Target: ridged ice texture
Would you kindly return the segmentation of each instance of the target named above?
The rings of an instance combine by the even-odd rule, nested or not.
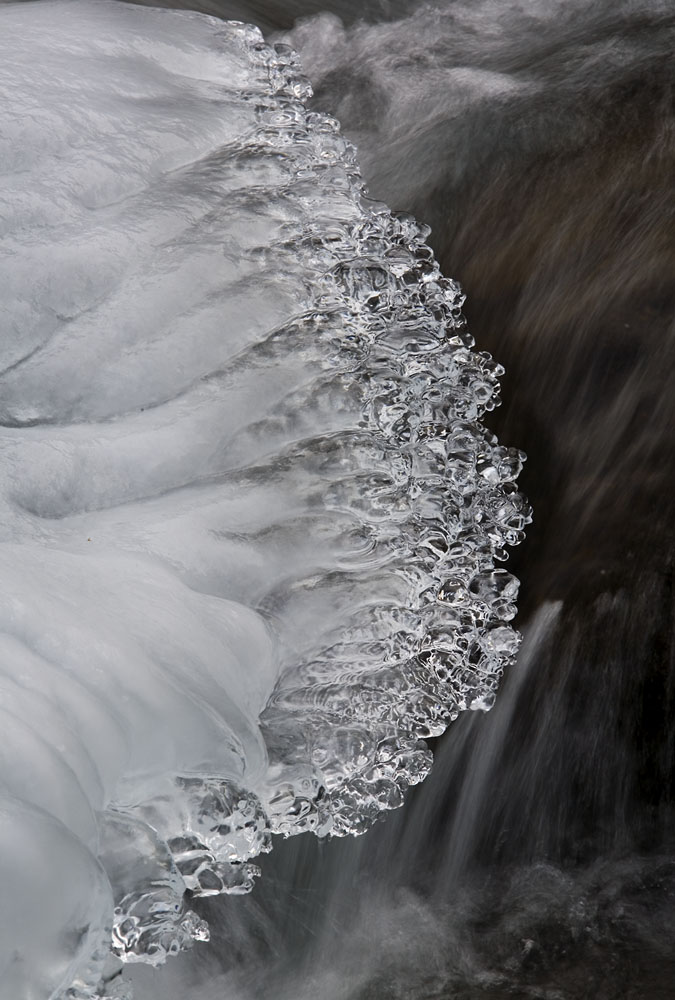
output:
[[[497,402],[499,365],[471,348],[458,285],[440,275],[422,227],[364,198],[355,155],[333,119],[304,108],[310,90],[287,48],[267,48],[256,29],[183,12],[155,11],[116,3],[59,0],[0,7],[0,217],[5,318],[0,345],[1,494],[0,711],[2,718],[0,816],[0,996],[122,996],[115,961],[157,962],[209,935],[184,896],[247,892],[259,870],[251,860],[271,847],[271,833],[359,834],[428,772],[432,758],[422,738],[440,733],[461,710],[491,706],[502,670],[515,654],[516,579],[500,566],[531,515],[514,484],[524,455],[500,445],[479,421]]]

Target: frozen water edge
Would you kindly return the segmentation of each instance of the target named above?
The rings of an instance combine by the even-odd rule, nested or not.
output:
[[[500,446],[479,420],[497,402],[499,365],[471,348],[458,285],[441,276],[418,224],[364,198],[354,151],[333,119],[305,110],[310,89],[287,47],[267,48],[257,29],[184,12],[56,0],[1,8],[2,150],[3,288],[11,288],[0,360],[3,534],[0,556],[8,596],[1,609],[3,746],[2,861],[13,872],[23,850],[33,879],[13,879],[1,905],[0,979],[14,998],[30,987],[41,995],[90,997],[115,970],[106,954],[153,964],[209,933],[185,904],[185,893],[248,892],[258,871],[250,860],[270,847],[270,833],[359,834],[428,772],[431,757],[422,737],[439,734],[462,709],[491,707],[501,672],[516,652],[516,579],[498,566],[531,516],[514,484],[524,455]],[[41,899],[67,897],[63,912],[41,911]],[[43,872],[30,857],[54,858]]]

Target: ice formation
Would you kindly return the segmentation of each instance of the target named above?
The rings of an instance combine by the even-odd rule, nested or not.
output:
[[[428,772],[431,757],[422,737],[438,734],[465,708],[488,708],[519,639],[512,627],[518,581],[499,565],[530,517],[514,484],[524,455],[501,445],[478,421],[496,403],[500,366],[471,348],[458,285],[440,275],[422,227],[364,198],[355,155],[333,119],[305,110],[309,88],[287,47],[268,48],[257,29],[189,13],[82,0],[0,6],[0,272],[3,306],[0,388],[2,533],[0,811],[0,993],[6,998],[104,996],[120,961],[157,962],[209,934],[185,897],[249,890],[258,871],[250,859],[270,848],[271,833],[358,834]]]

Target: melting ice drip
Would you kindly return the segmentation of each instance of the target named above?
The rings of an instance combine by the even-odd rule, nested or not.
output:
[[[120,960],[156,963],[209,933],[185,897],[250,890],[257,869],[249,860],[270,847],[271,833],[359,834],[428,772],[432,758],[421,738],[439,734],[462,709],[490,708],[502,671],[517,649],[515,578],[498,565],[522,536],[530,511],[514,486],[524,455],[501,446],[478,421],[496,402],[500,368],[488,355],[472,351],[457,284],[441,276],[420,226],[364,198],[354,150],[340,135],[337,121],[304,108],[310,90],[287,48],[266,46],[257,29],[184,12],[58,0],[0,7],[2,284],[5,312],[1,349],[2,534],[0,812],[0,976],[5,996],[102,996]]]

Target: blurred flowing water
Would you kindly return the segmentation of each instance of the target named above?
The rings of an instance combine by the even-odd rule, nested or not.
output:
[[[525,997],[553,1000],[672,998],[675,979],[675,873],[674,836],[675,692],[673,577],[675,374],[673,195],[675,129],[672,3],[655,0],[447,0],[441,3],[205,0],[194,9],[259,24],[268,37],[296,47],[314,88],[313,106],[336,116],[356,146],[371,195],[432,225],[431,242],[444,273],[459,279],[468,297],[465,309],[477,345],[506,365],[502,406],[489,421],[503,440],[522,446],[530,459],[520,482],[536,513],[526,542],[510,561],[521,580],[523,648],[490,713],[465,713],[437,743],[431,777],[363,838],[321,842],[307,836],[283,842],[262,863],[264,877],[252,895],[198,903],[212,928],[212,946],[177,958],[166,970],[134,969],[137,997],[356,1000]]]
[[[357,4],[353,3],[204,3],[203,9],[256,21],[297,48],[315,91],[314,106],[332,112],[356,145],[371,194],[431,224],[431,242],[445,273],[458,277],[467,293],[466,311],[474,338],[506,365],[502,406],[491,425],[529,453],[522,483],[535,508],[535,522],[523,547],[510,559],[522,581],[524,647],[490,714],[462,717],[438,743],[433,773],[401,810],[356,843],[289,842],[269,858],[261,892],[245,901],[247,919],[228,902],[218,931],[230,970],[217,990],[205,985],[203,996],[360,998],[541,997],[663,998],[672,996],[675,979],[675,869],[673,825],[675,706],[673,563],[675,391],[674,68],[675,15],[671,3],[591,0],[494,0]]]

